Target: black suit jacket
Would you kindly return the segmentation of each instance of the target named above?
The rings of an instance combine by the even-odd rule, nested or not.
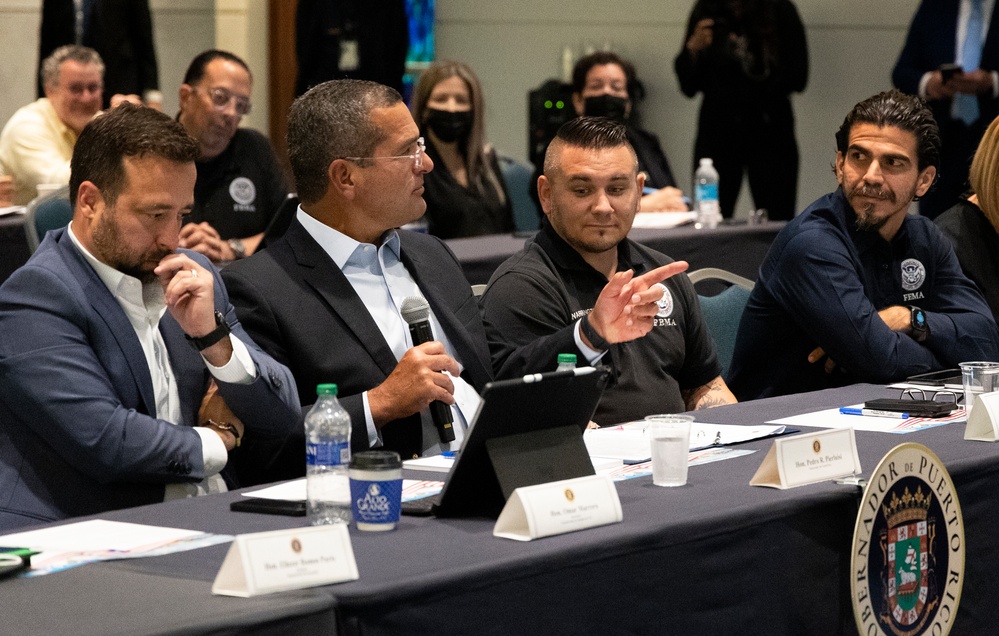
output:
[[[925,73],[936,69],[942,64],[955,62],[955,58],[959,1],[955,0],[923,0],[912,21],[905,44],[894,69],[892,79],[895,86],[906,93],[917,94],[920,80]],[[993,9],[986,39],[983,46],[979,67],[987,71],[999,71],[999,29],[996,22],[997,11]],[[983,129],[999,114],[999,99],[988,94],[978,96],[981,117],[978,122]],[[929,102],[937,121],[942,125],[951,120],[951,100]]]
[[[105,64],[104,87],[104,103],[106,108],[115,93],[143,95],[146,90],[158,90],[158,73],[151,18],[148,0],[96,0],[91,30],[87,33],[83,44],[94,48],[101,56]],[[73,0],[43,0],[40,31],[39,64],[58,47],[75,42],[75,12]],[[38,96],[43,96],[44,92],[39,79]]]
[[[263,251],[223,269],[223,277],[242,325],[262,348],[290,368],[297,382],[304,412],[314,403],[317,383],[337,382],[340,400],[352,418],[352,451],[367,450],[368,440],[361,393],[381,384],[398,363],[376,324],[377,316],[371,315],[337,265],[296,219],[283,237]],[[448,337],[463,368],[462,377],[479,391],[492,377],[488,347],[478,305],[454,254],[437,237],[400,230],[402,261],[425,296]],[[419,454],[423,446],[419,413],[388,424],[380,430],[385,448],[399,452],[405,459]],[[304,450],[300,456],[298,442],[289,453],[288,475],[304,471]],[[285,475],[275,463],[276,474]]]

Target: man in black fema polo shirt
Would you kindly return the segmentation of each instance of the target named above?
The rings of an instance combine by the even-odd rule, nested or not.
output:
[[[601,363],[612,367],[617,379],[606,391],[593,419],[604,426],[653,414],[687,411],[736,401],[722,379],[714,344],[702,319],[696,293],[685,273],[687,265],[626,239],[639,205],[644,179],[637,171],[637,159],[623,126],[606,118],[580,117],[563,125],[548,149],[538,191],[546,219],[539,234],[496,270],[481,301],[494,367],[499,378],[554,370],[558,353],[576,353],[579,366]]]
[[[252,78],[246,63],[232,53],[210,49],[198,55],[190,64],[179,92],[181,110],[177,119],[198,143],[197,180],[195,188],[195,204],[181,232],[181,245],[204,254],[215,262],[235,260],[254,253],[269,222],[287,195],[287,187],[269,141],[257,131],[239,127],[242,117],[249,113]]]

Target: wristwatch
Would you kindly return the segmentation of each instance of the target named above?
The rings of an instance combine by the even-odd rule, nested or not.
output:
[[[229,246],[232,251],[234,256],[234,260],[238,260],[246,257],[246,248],[242,240],[237,238],[227,240]]]
[[[202,351],[215,344],[230,334],[231,330],[223,315],[220,311],[216,310],[214,314],[216,323],[216,328],[211,332],[201,337],[193,337],[185,334],[185,338],[194,345],[198,351]]]
[[[237,428],[231,422],[217,422],[211,419],[204,423],[208,426],[214,426],[219,429],[231,433],[235,439],[235,447],[239,448],[241,441],[241,437]]]
[[[925,312],[921,309],[914,306],[910,306],[910,325],[912,334],[912,338],[918,342],[922,342],[926,340],[930,333],[926,318]]]

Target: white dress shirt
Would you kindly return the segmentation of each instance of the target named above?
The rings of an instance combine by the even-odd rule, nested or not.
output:
[[[395,230],[387,231],[381,246],[359,242],[314,219],[299,207],[297,218],[306,230],[338,266],[371,315],[387,343],[398,361],[413,346],[408,326],[399,312],[403,301],[408,296],[424,296],[400,259],[400,238]],[[458,450],[468,424],[461,405],[468,393],[477,394],[462,378],[452,376],[457,404],[453,406],[455,441],[441,445],[428,408],[420,412],[423,425],[423,455],[434,455],[446,450]],[[371,415],[367,392],[362,393],[369,447],[381,446],[381,441]],[[430,321],[435,339],[443,344],[448,355],[457,360],[454,350],[440,324],[431,310]],[[469,418],[475,413],[470,411]]]
[[[164,339],[158,327],[160,320],[166,311],[163,289],[159,282],[144,284],[138,279],[114,269],[98,260],[82,245],[74,234],[71,222],[68,231],[70,238],[118,302],[134,329],[146,359],[154,391],[156,417],[176,425],[183,420],[177,383],[173,373]],[[227,489],[219,473],[225,467],[228,457],[223,441],[214,430],[204,427],[193,427],[202,440],[203,461],[206,478],[198,483],[167,483],[164,500],[169,500],[216,492],[223,492]],[[255,365],[244,344],[234,336],[230,336],[233,352],[229,362],[224,367],[215,367],[205,360],[208,370],[220,381],[238,384],[250,384],[256,376]]]

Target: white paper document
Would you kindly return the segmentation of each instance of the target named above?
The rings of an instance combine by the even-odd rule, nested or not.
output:
[[[28,575],[40,575],[96,561],[143,557],[187,550],[232,540],[229,535],[214,535],[198,531],[96,519],[76,523],[0,536],[0,545],[31,548],[41,553],[32,557],[32,567]]]
[[[649,461],[651,457],[650,442],[644,428],[650,423],[644,420],[600,429],[588,429],[584,434],[584,441],[591,457],[602,457],[619,459],[627,463],[637,463]],[[702,422],[694,422],[691,427],[690,450],[695,450],[740,443],[779,434],[784,431],[784,426],[777,425],[763,426],[745,426],[713,424]]]
[[[901,434],[967,420],[965,409],[956,409],[948,416],[935,418],[921,417],[910,417],[905,419],[864,415],[848,415],[841,413],[839,407],[777,419],[767,423],[795,427],[803,426],[807,427],[837,429],[851,428],[857,430]],[[850,408],[863,408],[862,404],[848,406]]]
[[[276,500],[306,501],[306,478],[291,481],[270,486],[257,490],[245,492],[242,496]],[[403,486],[402,501],[408,501],[436,494],[443,488],[443,482],[435,481],[427,481],[404,479]]]
[[[632,226],[634,228],[661,229],[666,229],[680,226],[689,223],[695,222],[697,218],[697,212],[665,212],[651,211],[649,212],[640,212],[635,215]]]

